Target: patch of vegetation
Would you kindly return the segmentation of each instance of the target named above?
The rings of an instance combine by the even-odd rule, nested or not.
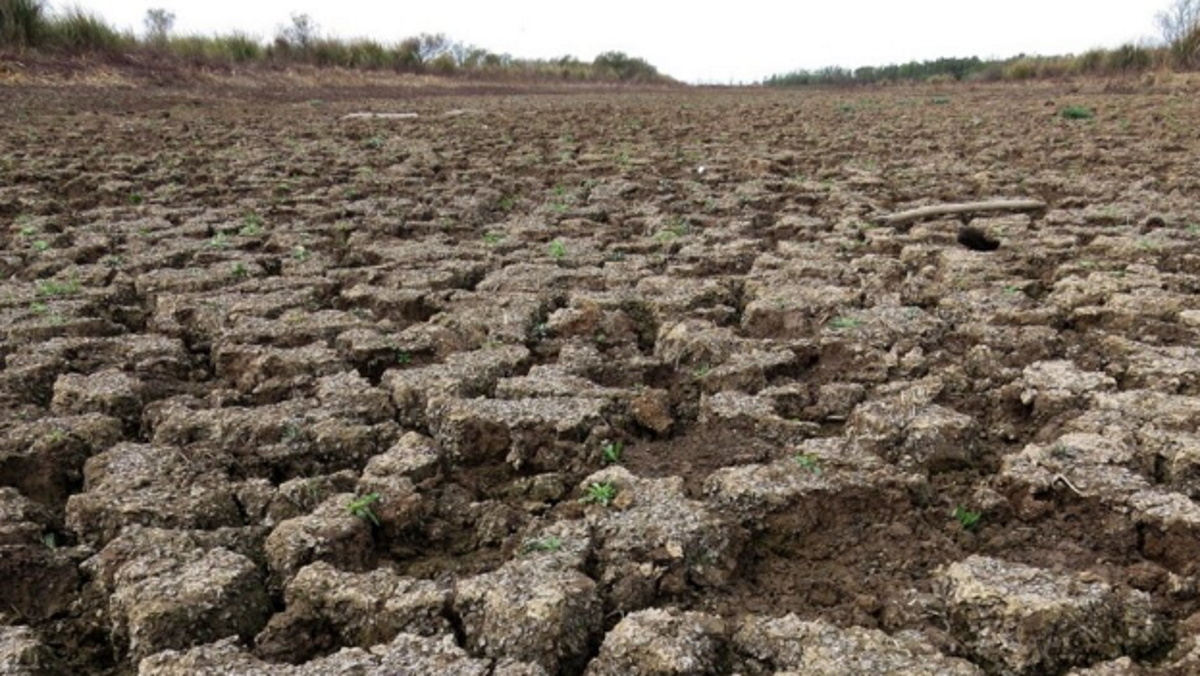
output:
[[[501,242],[504,238],[504,234],[496,232],[488,232],[483,235],[483,242],[489,246],[493,246]]]
[[[972,511],[960,505],[956,507],[952,515],[959,523],[964,530],[971,531],[975,530],[981,522],[982,516],[981,512]]]
[[[302,245],[296,245],[292,251],[292,256],[293,260],[303,263],[311,259],[312,255],[311,251]]]
[[[605,465],[619,464],[622,459],[624,448],[623,442],[619,441],[608,441],[602,447],[602,459]]]
[[[347,505],[347,512],[354,516],[367,521],[377,527],[381,525],[380,521],[372,509],[372,505],[380,501],[381,497],[379,493],[371,493],[353,500]]]
[[[207,245],[209,248],[220,249],[227,249],[231,245],[229,237],[224,233],[216,233],[210,240]]]
[[[567,254],[566,245],[560,240],[556,239],[549,244],[548,250],[551,257],[557,260],[563,260]]]
[[[586,489],[582,501],[586,503],[592,503],[604,506],[609,506],[616,497],[618,493],[617,487],[611,482],[592,482]]]
[[[249,276],[249,269],[243,262],[236,262],[231,269],[231,276],[237,279],[243,279]]]
[[[820,462],[819,458],[811,454],[798,454],[793,457],[793,461],[802,468],[814,474],[818,475],[822,474],[823,470],[820,466]]]
[[[242,226],[239,231],[239,235],[245,237],[251,237],[256,236],[262,233],[264,222],[261,216],[255,212],[251,211],[246,214],[242,220]]]
[[[1060,116],[1065,119],[1072,120],[1086,120],[1094,118],[1094,112],[1089,108],[1083,106],[1073,105],[1062,108],[1060,112]]]
[[[65,281],[50,279],[46,279],[38,280],[35,284],[35,291],[37,296],[51,296],[51,297],[72,295],[78,292],[80,288],[80,283],[77,277],[72,277]]]
[[[563,545],[563,541],[558,536],[548,536],[546,537],[527,540],[523,543],[520,550],[522,555],[527,555],[533,553],[556,552],[560,551]]]

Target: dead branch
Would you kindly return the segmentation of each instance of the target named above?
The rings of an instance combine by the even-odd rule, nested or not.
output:
[[[902,225],[933,217],[968,213],[1041,211],[1047,208],[1046,203],[1038,200],[1000,200],[994,201],[943,204],[929,206],[901,212],[882,217],[880,223],[891,226]]]

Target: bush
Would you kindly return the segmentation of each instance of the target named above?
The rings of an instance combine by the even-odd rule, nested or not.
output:
[[[27,48],[41,46],[45,36],[47,23],[43,3],[39,0],[0,0],[0,48],[7,47]]]
[[[1150,51],[1143,47],[1131,44],[1126,44],[1107,53],[1105,60],[1105,69],[1110,72],[1118,72],[1122,73],[1143,71],[1149,68],[1153,61]]]

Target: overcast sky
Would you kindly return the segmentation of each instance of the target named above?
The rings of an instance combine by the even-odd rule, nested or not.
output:
[[[1154,15],[1172,0],[794,0],[790,2],[755,0],[715,3],[610,0],[584,3],[547,0],[477,0],[400,2],[379,0],[79,0],[82,7],[93,10],[118,27],[141,31],[146,10],[156,6],[176,13],[176,33],[208,33],[241,30],[270,39],[293,13],[309,13],[325,34],[346,38],[367,36],[389,43],[422,32],[442,32],[457,40],[518,57],[555,57],[570,54],[588,61],[601,51],[620,50],[646,59],[667,74],[688,82],[750,82],[798,68],[873,65],[950,56],[1008,57],[1019,53],[1059,54],[1156,37]]]

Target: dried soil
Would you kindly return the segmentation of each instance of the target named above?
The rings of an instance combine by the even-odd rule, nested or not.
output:
[[[418,90],[372,86],[330,88],[7,86],[0,91],[0,357],[0,573],[0,662],[35,673],[177,673],[206,664],[266,673],[316,673],[334,663],[382,669],[411,658],[486,673],[766,673],[882,661],[904,674],[910,649],[965,672],[1055,674],[1090,667],[1151,674],[1186,673],[1197,664],[1200,425],[1200,146],[1195,95],[1094,85],[800,92],[706,89],[668,91]],[[925,204],[994,198],[1044,199],[1045,213],[964,218],[1000,248],[981,252],[960,244],[958,218],[880,227],[881,215]],[[1021,614],[1035,606],[1059,619],[1110,618],[1048,656],[1038,633],[1060,625]],[[859,648],[797,657],[770,632],[789,627]],[[998,619],[958,592],[969,583],[999,589],[1014,613]],[[562,631],[525,630],[530,615],[553,619]],[[1094,108],[1093,120],[1062,119],[1066,105]],[[604,483],[617,489],[611,502],[591,492]]]

